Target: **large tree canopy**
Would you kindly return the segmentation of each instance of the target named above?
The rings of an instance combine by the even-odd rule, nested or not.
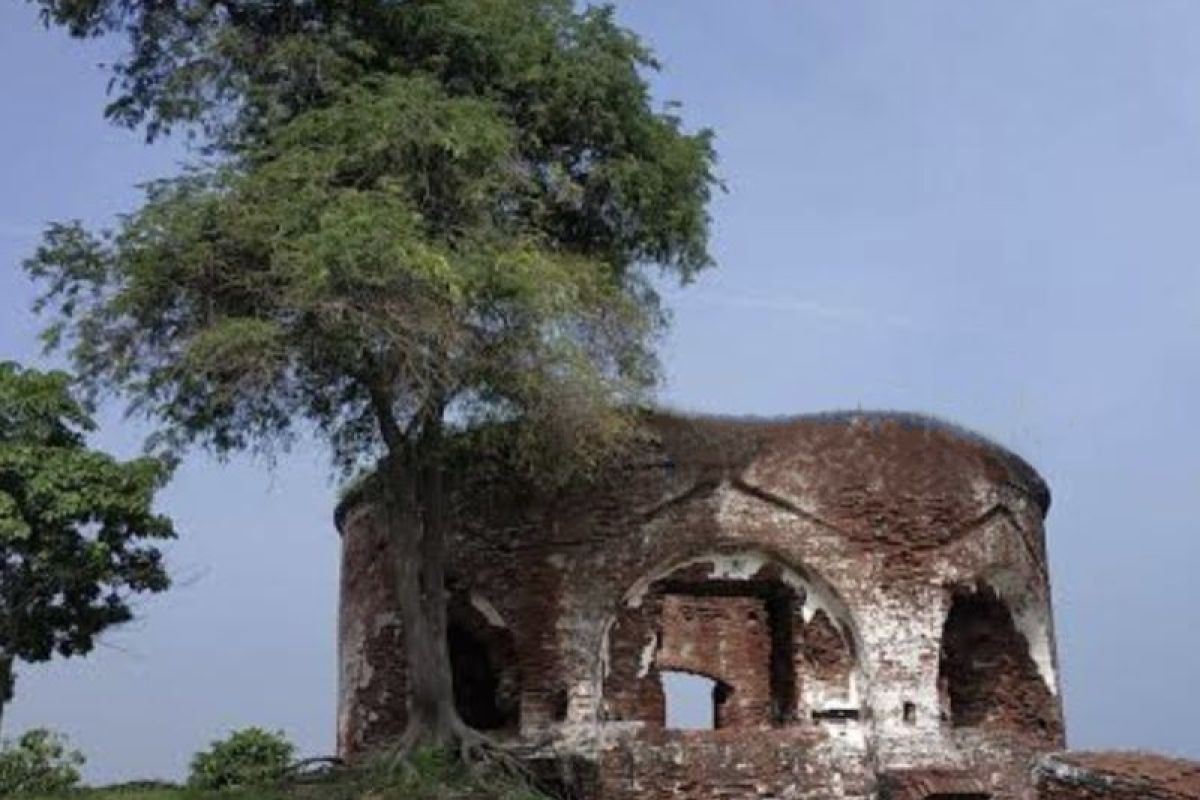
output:
[[[153,497],[168,475],[164,463],[147,457],[124,463],[86,446],[83,435],[94,427],[92,421],[68,390],[69,378],[63,373],[37,373],[6,362],[0,364],[0,710],[13,695],[15,661],[43,662],[57,655],[68,657],[89,653],[101,632],[133,617],[129,601],[133,593],[163,591],[169,583],[156,542],[174,536],[170,521],[152,510]]]
[[[108,232],[92,232],[75,222],[53,226],[27,268],[47,287],[42,303],[57,315],[49,338],[64,339],[87,386],[126,393],[135,407],[161,422],[162,442],[180,446],[196,441],[220,451],[285,444],[304,425],[323,433],[344,470],[383,457],[389,523],[397,544],[414,739],[450,740],[462,732],[450,699],[445,637],[443,472],[446,431],[497,422],[524,441],[518,452],[557,452],[564,469],[592,463],[631,429],[629,411],[655,382],[654,340],[665,320],[646,267],[657,266],[685,281],[709,264],[707,203],[715,185],[711,134],[686,132],[677,116],[653,108],[643,73],[655,64],[636,36],[616,25],[611,9],[576,10],[570,0],[361,0],[349,2],[40,0],[47,19],[81,35],[127,30],[133,49],[118,69],[112,117],[157,133],[180,124],[202,133],[207,158],[187,173],[150,185],[144,204]]]

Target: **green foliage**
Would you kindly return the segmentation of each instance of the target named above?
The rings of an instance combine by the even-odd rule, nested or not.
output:
[[[91,232],[78,223],[54,224],[25,268],[45,288],[38,305],[55,316],[46,341],[66,346],[85,386],[96,392],[119,392],[160,425],[158,443],[172,454],[195,443],[221,453],[251,448],[273,452],[312,430],[325,438],[342,473],[351,474],[385,458],[388,510],[405,509],[423,530],[418,570],[441,587],[447,526],[444,468],[465,441],[508,456],[524,474],[559,483],[595,469],[633,437],[637,409],[657,380],[654,343],[667,320],[648,270],[654,267],[683,282],[710,265],[708,203],[716,184],[711,132],[687,132],[677,115],[653,107],[645,74],[657,66],[640,39],[618,25],[610,7],[580,9],[570,0],[35,0],[49,24],[63,25],[74,35],[125,34],[132,48],[116,69],[111,118],[155,135],[178,125],[204,137],[206,159],[184,174],[149,185],[144,203],[109,231]],[[455,735],[445,642],[423,640],[408,650],[433,654],[409,679],[420,708],[452,709],[410,724],[445,727],[426,739],[445,743]],[[400,602],[435,618],[445,597],[420,602],[421,580],[406,580]],[[432,638],[433,626],[406,625],[406,636]],[[390,515],[394,537],[405,533],[400,513]]]
[[[15,742],[5,741],[0,750],[0,796],[41,796],[62,794],[77,787],[81,777],[79,769],[86,761],[80,752],[70,749],[63,737],[45,729],[31,729],[20,736]]]
[[[605,9],[576,10],[570,0],[435,0],[260,4],[252,2],[143,3],[132,0],[39,0],[48,21],[79,35],[128,30],[133,47],[117,76],[123,92],[111,110],[120,120],[157,129],[195,123],[210,135],[212,159],[186,175],[150,185],[145,204],[109,233],[90,233],[74,222],[53,226],[27,268],[46,287],[41,306],[57,311],[49,341],[65,340],[87,385],[127,392],[135,408],[163,421],[163,444],[202,443],[218,451],[285,446],[304,419],[327,437],[342,468],[350,470],[439,426],[504,421],[533,454],[549,444],[563,465],[591,465],[631,428],[623,410],[640,402],[657,377],[652,344],[666,317],[643,267],[656,264],[685,280],[709,264],[707,203],[714,185],[711,134],[685,132],[677,116],[652,109],[643,72],[656,66],[645,47]]]
[[[282,732],[271,733],[255,726],[234,732],[224,739],[215,742],[206,750],[195,754],[190,766],[189,785],[195,788],[217,790],[259,786],[274,783],[280,780],[293,759],[295,748]]]
[[[132,618],[129,597],[134,593],[163,591],[170,583],[154,543],[174,536],[170,521],[152,511],[153,497],[169,475],[165,463],[149,457],[122,462],[86,446],[84,435],[94,423],[68,390],[69,378],[61,372],[43,373],[0,362],[0,562],[5,566],[0,572],[0,708],[12,695],[12,661],[44,662],[56,654],[67,657],[89,653],[101,631]]]

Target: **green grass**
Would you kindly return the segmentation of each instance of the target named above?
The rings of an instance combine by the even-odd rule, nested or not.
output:
[[[80,790],[69,796],[78,800],[206,800],[227,794],[231,800],[238,796],[242,800],[256,800],[260,797],[265,798],[267,794],[258,792],[248,793],[232,793],[204,792],[189,789],[185,787],[164,787],[130,789],[119,787],[87,789]]]
[[[396,763],[384,760],[353,770],[344,770],[294,783],[216,791],[148,782],[80,789],[58,797],[31,797],[26,800],[548,800],[525,782],[495,771],[470,770],[437,752],[417,753],[405,762]]]
[[[154,786],[134,787],[118,786],[80,789],[64,795],[40,797],[31,795],[29,800],[286,800],[288,790],[281,788],[268,787],[219,792],[197,790],[182,786],[156,785]]]

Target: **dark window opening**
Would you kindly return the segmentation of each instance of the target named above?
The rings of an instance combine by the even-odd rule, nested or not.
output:
[[[857,720],[861,717],[859,709],[849,708],[842,708],[840,709],[826,709],[816,710],[812,712],[812,717],[814,721],[836,721]]]
[[[464,620],[450,621],[447,635],[456,708],[465,723],[479,730],[495,731],[517,728],[519,720],[519,683],[517,679],[515,651],[510,632],[504,628],[491,626],[484,620],[469,616]]]
[[[773,721],[778,724],[794,721],[797,702],[797,679],[793,655],[795,651],[794,634],[794,611],[798,601],[795,591],[779,583],[771,583],[765,597],[771,641],[770,664],[770,682]]]
[[[1055,703],[1030,654],[1028,641],[1017,629],[1007,605],[992,589],[984,586],[974,591],[956,590],[944,625],[939,668],[939,688],[944,706],[943,711],[953,727],[975,727],[986,724],[1013,726],[1023,730],[1044,731],[1047,736],[1057,735],[1059,730],[1054,713]]]
[[[676,730],[713,730],[721,727],[721,708],[732,693],[732,688],[720,681],[687,672],[664,670],[660,674],[665,701],[665,728]]]
[[[565,721],[568,715],[569,707],[569,696],[567,690],[562,687],[558,687],[552,694],[552,717],[555,721],[560,722]]]
[[[914,724],[916,720],[916,707],[914,703],[910,702],[905,702],[903,705],[903,721],[909,724]]]
[[[939,669],[949,704],[949,716],[953,727],[968,727],[980,725],[987,717],[995,702],[1000,679],[1001,649],[1004,643],[1000,632],[1013,627],[1010,615],[1001,601],[989,592],[960,593],[955,596],[944,626]]]

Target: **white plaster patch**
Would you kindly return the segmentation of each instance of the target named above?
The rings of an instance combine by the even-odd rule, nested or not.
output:
[[[639,661],[638,678],[645,678],[649,673],[653,665],[657,651],[658,637],[652,633],[647,637],[647,641],[640,655]]]
[[[1062,782],[1080,784],[1099,783],[1107,787],[1113,787],[1117,781],[1112,777],[1098,772],[1061,761],[1053,755],[1040,758],[1036,769],[1045,775]]]
[[[475,592],[471,592],[469,596],[469,601],[472,607],[476,609],[488,622],[493,627],[506,628],[508,627],[503,618],[491,603],[485,598]]]
[[[1053,695],[1058,695],[1058,681],[1050,638],[1049,609],[1031,601],[1026,583],[1014,572],[1006,570],[990,575],[984,582],[993,588],[1005,603],[1013,619],[1015,626],[1025,639],[1029,648],[1029,655],[1037,667],[1039,674]]]

